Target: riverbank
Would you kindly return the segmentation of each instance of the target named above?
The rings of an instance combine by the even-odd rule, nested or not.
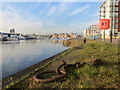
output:
[[[13,83],[7,87],[9,88],[11,86],[11,88],[22,88],[26,89],[35,88],[120,88],[120,80],[119,76],[120,74],[120,70],[119,72],[120,66],[119,68],[120,63],[118,60],[119,57],[120,59],[120,54],[118,51],[119,47],[117,45],[105,42],[101,42],[91,41],[87,42],[84,46],[81,40],[74,40],[67,43],[66,41],[66,44],[70,44],[71,48],[67,51],[63,53],[63,54],[52,60],[52,62],[48,64],[41,68],[36,68],[36,72],[31,72],[32,74],[17,83]],[[87,63],[84,67],[75,69],[71,69],[67,76],[61,80],[55,82],[47,83],[38,83],[31,79],[36,73],[45,71],[50,70],[54,70],[60,65],[60,61],[64,59],[67,63],[68,64],[80,63],[85,62]],[[97,67],[91,65],[92,62],[97,59],[101,59],[102,60],[102,64],[97,66]]]
[[[44,68],[44,65],[48,64],[57,59],[58,57],[59,59],[59,56],[63,55],[61,54],[66,54],[64,53],[70,50],[68,49],[64,51],[57,54],[42,61],[27,68],[12,75],[2,80],[2,87],[6,87],[10,86],[14,83],[16,83],[22,80],[23,79],[24,79],[29,76],[31,72],[33,72],[41,67],[41,70],[43,66]]]

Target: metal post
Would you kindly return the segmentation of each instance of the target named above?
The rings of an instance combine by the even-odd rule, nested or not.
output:
[[[101,40],[101,30],[100,33],[99,37],[100,35],[100,42]]]
[[[112,43],[112,30],[111,28],[110,35],[110,43]]]
[[[104,30],[104,42],[105,40],[105,28]]]

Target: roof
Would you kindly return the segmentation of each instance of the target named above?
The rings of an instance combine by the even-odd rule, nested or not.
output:
[[[103,6],[108,0],[105,0],[100,7],[101,9]]]

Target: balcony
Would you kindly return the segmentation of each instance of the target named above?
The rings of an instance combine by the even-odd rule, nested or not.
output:
[[[110,12],[113,12],[118,13],[118,11],[111,10]]]
[[[120,16],[110,16],[111,20],[113,18],[118,18]]]
[[[120,5],[110,5],[110,7],[118,7]]]
[[[119,27],[118,32],[120,32],[120,28]]]

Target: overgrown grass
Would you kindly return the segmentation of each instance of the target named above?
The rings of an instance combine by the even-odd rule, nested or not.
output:
[[[35,88],[120,88],[120,61],[117,59],[120,58],[120,54],[118,51],[118,46],[116,45],[104,42],[100,42],[90,41],[86,44],[84,46],[83,43],[81,41],[77,41],[77,43],[76,45],[74,41],[74,45],[72,45],[73,41],[72,40],[71,46],[72,44],[71,52],[67,52],[67,54],[64,54],[59,58],[53,62],[46,66],[44,70],[55,70],[60,64],[60,60],[64,60],[69,64],[73,64],[77,62],[87,62],[87,63],[84,67],[76,68],[70,68],[66,77],[61,80],[55,82],[47,83],[37,83],[32,80],[29,78],[28,78],[21,82],[12,86],[14,88],[22,88],[26,89]],[[97,59],[99,59],[99,57],[102,61],[102,64],[97,66],[92,66],[92,62]],[[74,46],[75,44],[75,48]]]

